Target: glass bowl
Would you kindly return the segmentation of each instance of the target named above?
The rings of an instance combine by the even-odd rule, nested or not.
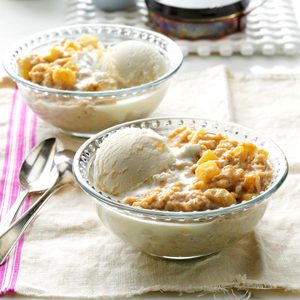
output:
[[[180,49],[175,42],[161,34],[139,28],[129,26],[105,24],[89,24],[87,25],[77,25],[61,27],[41,32],[31,36],[22,41],[10,51],[4,61],[4,67],[9,75],[17,84],[23,97],[31,108],[40,118],[70,134],[87,137],[108,127],[127,121],[143,118],[152,113],[162,100],[169,84],[169,80],[181,66],[183,57]],[[83,34],[90,34],[98,37],[105,46],[111,46],[120,41],[133,40],[142,41],[153,45],[162,55],[168,66],[167,72],[156,80],[134,87],[110,91],[91,92],[62,90],[45,87],[24,79],[18,74],[17,58],[32,53],[38,53],[46,49],[55,42],[62,39],[75,39]]]
[[[74,175],[81,188],[94,199],[100,219],[110,230],[126,242],[142,251],[155,256],[176,259],[185,259],[209,255],[217,253],[230,244],[240,239],[252,230],[262,217],[265,211],[268,201],[265,201],[283,184],[288,172],[288,165],[285,156],[278,146],[267,138],[262,137],[250,129],[235,124],[194,118],[153,118],[130,122],[104,130],[88,140],[80,147],[75,156],[73,166]],[[193,126],[198,129],[203,129],[210,133],[224,133],[230,138],[252,142],[268,151],[269,155],[268,160],[273,169],[273,178],[267,190],[250,200],[227,207],[212,210],[189,212],[172,212],[146,209],[130,206],[116,201],[103,192],[97,190],[92,186],[93,163],[95,156],[95,152],[101,145],[104,139],[121,128],[129,127],[150,128],[161,134],[166,134],[181,125]]]

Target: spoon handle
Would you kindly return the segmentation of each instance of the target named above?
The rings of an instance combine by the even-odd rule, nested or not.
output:
[[[25,191],[21,191],[21,192],[9,210],[9,211],[3,218],[0,223],[0,231],[1,233],[5,231],[13,222],[23,204],[29,193],[27,192],[29,191],[23,190]]]
[[[16,243],[19,239],[22,234],[37,214],[38,212],[50,197],[53,194],[59,190],[64,184],[59,177],[52,186],[39,198],[36,201],[24,214],[11,225],[9,227],[5,232],[0,235],[0,266],[4,263],[6,258],[14,247]]]

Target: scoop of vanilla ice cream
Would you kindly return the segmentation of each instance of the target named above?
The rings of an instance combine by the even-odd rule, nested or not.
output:
[[[161,53],[153,46],[145,42],[137,41],[125,41],[119,43],[115,45],[111,48],[111,53],[112,59],[119,76],[124,83],[125,87],[130,87],[140,85],[154,80],[158,78],[164,74],[167,70],[167,65]]]
[[[118,195],[134,188],[141,184],[146,180],[154,175],[162,172],[166,170],[171,166],[175,159],[166,143],[165,138],[150,129],[126,128],[118,131],[105,139],[97,151],[94,163],[94,183],[95,187],[108,193],[114,195]]]

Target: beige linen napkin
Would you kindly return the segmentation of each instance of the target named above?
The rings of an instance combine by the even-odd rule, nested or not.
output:
[[[185,261],[170,261],[152,257],[139,252],[110,233],[100,222],[94,208],[94,202],[76,187],[67,187],[51,199],[26,233],[19,273],[15,287],[15,291],[23,295],[89,298],[106,297],[125,297],[157,290],[185,292],[217,291],[232,287],[253,288],[267,287],[272,288],[279,287],[287,289],[300,290],[300,189],[299,185],[300,175],[298,152],[300,137],[300,76],[239,75],[231,73],[221,66],[203,72],[179,75],[174,80],[164,101],[153,115],[157,116],[180,115],[217,119],[225,121],[234,121],[253,128],[274,139],[286,151],[291,167],[291,172],[281,190],[272,197],[266,213],[254,232],[210,259]],[[38,127],[38,140],[53,134],[57,131],[39,120]],[[60,136],[65,144],[74,147],[73,139]],[[4,99],[0,98],[0,106]]]

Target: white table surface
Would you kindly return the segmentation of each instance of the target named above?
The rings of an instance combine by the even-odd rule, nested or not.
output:
[[[64,23],[66,0],[0,0],[0,59],[2,60],[7,49],[19,40],[30,34],[34,33],[38,31],[61,25]],[[271,56],[273,57],[259,56],[245,57],[238,55],[229,57],[211,56],[202,58],[194,55],[185,58],[180,72],[187,72],[205,69],[220,64],[224,64],[234,71],[258,73],[296,73],[300,74],[300,55],[291,57],[283,56]],[[281,290],[253,290],[251,299],[300,299],[300,293],[285,292]],[[131,298],[137,300],[168,300],[176,298],[181,299],[199,299],[198,294],[187,295],[189,294],[180,295],[173,293],[150,293],[145,295]],[[231,293],[227,295],[222,294],[214,295],[203,295],[200,299],[247,299],[245,292],[234,291],[235,295]],[[300,0],[293,0],[295,11],[300,25]],[[1,299],[25,299],[17,295],[11,295]],[[1,65],[0,70],[0,76],[5,74]],[[34,298],[25,298],[29,300]]]

